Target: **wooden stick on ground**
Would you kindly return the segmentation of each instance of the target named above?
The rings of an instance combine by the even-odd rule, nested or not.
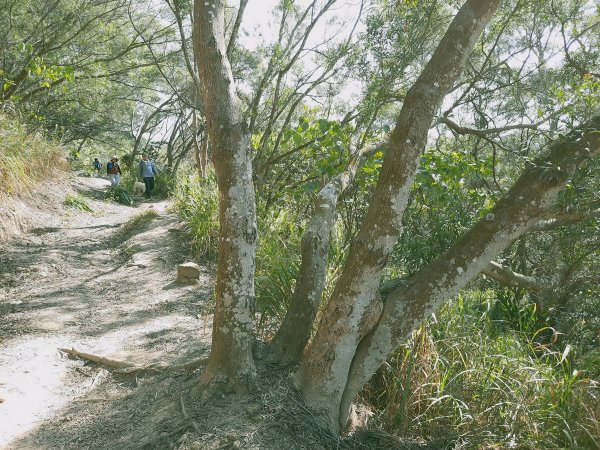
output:
[[[118,360],[89,353],[79,351],[73,348],[69,349],[65,348],[59,348],[58,350],[62,352],[66,353],[72,356],[90,361],[110,367],[116,369],[122,369],[136,366],[132,363],[127,361]]]
[[[72,356],[94,362],[115,369],[115,372],[124,375],[130,375],[148,372],[157,372],[171,370],[191,370],[199,368],[207,363],[208,358],[201,358],[182,364],[171,365],[162,363],[156,363],[145,366],[137,366],[133,363],[128,361],[118,360],[89,353],[79,351],[73,348],[70,349],[64,348],[57,349]]]

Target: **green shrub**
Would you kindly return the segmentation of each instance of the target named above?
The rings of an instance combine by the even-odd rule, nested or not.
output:
[[[122,186],[118,186],[116,187],[112,187],[107,191],[105,199],[129,206],[132,206],[134,202],[133,197],[131,191],[126,188]]]
[[[258,334],[267,337],[273,334],[277,325],[283,320],[299,276],[300,260],[300,242],[302,234],[302,229],[290,214],[283,211],[277,212],[271,211],[264,217],[258,219],[259,235],[260,236],[257,249],[255,286],[256,296],[256,311],[259,315],[258,326]]]
[[[174,208],[177,213],[186,224],[186,228],[192,239],[193,251],[201,258],[216,260],[218,242],[219,220],[218,215],[218,196],[215,176],[211,173],[206,179],[200,178],[197,173],[183,173],[179,177],[174,190]]]
[[[177,176],[175,172],[168,167],[164,167],[155,178],[155,186],[153,194],[163,197],[170,197],[174,195],[176,191],[177,181]]]
[[[91,212],[92,208],[89,205],[85,199],[81,194],[75,195],[68,194],[64,200],[64,204],[69,207],[83,211]]]

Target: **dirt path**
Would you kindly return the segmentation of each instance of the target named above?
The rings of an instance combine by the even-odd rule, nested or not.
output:
[[[210,343],[210,324],[205,312],[212,296],[209,275],[205,270],[198,284],[191,287],[174,283],[177,264],[189,260],[176,217],[168,213],[166,202],[141,203],[136,209],[100,200],[108,183],[103,179],[79,178],[74,187],[85,196],[93,209],[91,213],[65,208],[63,214],[47,226],[3,245],[0,255],[0,399],[0,448],[63,448],[65,442],[50,442],[42,430],[57,424],[83,426],[99,414],[104,414],[112,399],[126,398],[129,384],[136,385],[136,380],[115,384],[105,368],[67,357],[58,351],[57,347],[68,347],[143,364],[158,362],[177,363],[204,355]],[[68,448],[87,448],[87,445],[74,444]]]

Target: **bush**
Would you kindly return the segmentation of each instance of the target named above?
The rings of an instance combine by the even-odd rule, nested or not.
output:
[[[571,366],[571,346],[555,347],[540,338],[546,329],[527,334],[509,330],[505,333],[498,333],[498,327],[490,317],[495,293],[475,291],[452,301],[439,311],[439,318],[428,321],[415,332],[409,342],[394,353],[362,392],[363,400],[380,410],[379,421],[386,429],[402,435],[427,439],[451,435],[464,442],[463,448],[513,448],[528,449],[551,448],[597,448],[600,436],[597,420],[599,385]]]
[[[302,234],[302,230],[289,213],[282,211],[278,213],[271,212],[265,217],[258,219],[259,237],[256,260],[256,311],[259,315],[258,324],[258,334],[267,337],[274,333],[276,327],[283,320],[299,276],[300,262],[300,242]]]
[[[64,204],[69,207],[83,211],[91,212],[92,208],[89,205],[85,199],[81,194],[75,195],[68,194],[65,199]]]
[[[218,210],[218,196],[215,176],[211,173],[206,179],[200,178],[197,173],[181,174],[174,189],[174,207],[176,212],[186,224],[187,231],[191,234],[193,251],[201,258],[215,260],[217,255],[219,223]]]
[[[132,206],[134,202],[132,194],[129,190],[121,186],[115,187],[110,187],[106,194],[106,199],[112,201],[128,206]]]
[[[155,178],[155,182],[154,195],[166,197],[171,197],[176,193],[177,177],[175,172],[169,167],[164,167]]]

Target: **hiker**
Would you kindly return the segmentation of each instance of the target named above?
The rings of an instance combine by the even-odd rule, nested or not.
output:
[[[94,169],[96,172],[96,176],[100,176],[101,164],[98,158],[94,158],[93,165]]]
[[[148,154],[144,153],[142,156],[142,160],[140,160],[138,168],[138,172],[139,178],[143,179],[145,187],[145,196],[152,199],[152,191],[155,185],[155,181],[154,177],[157,173],[154,163],[148,158]]]
[[[114,188],[118,186],[120,182],[121,175],[121,171],[120,167],[118,163],[118,158],[114,157],[107,163],[107,173],[112,186]]]

